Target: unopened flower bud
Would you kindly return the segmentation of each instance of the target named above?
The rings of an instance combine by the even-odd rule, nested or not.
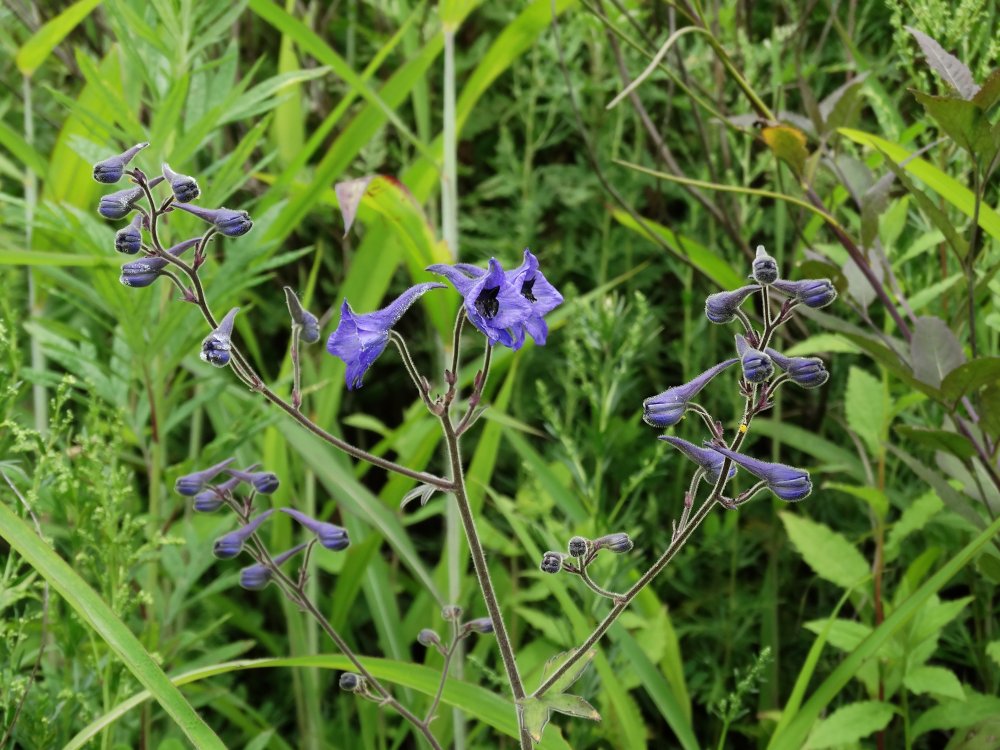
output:
[[[341,673],[339,680],[339,687],[343,690],[356,693],[363,691],[365,681],[363,677],[357,674],[350,672]]]
[[[293,323],[301,328],[300,339],[303,343],[310,344],[314,343],[320,339],[319,323],[317,317],[305,309],[291,287],[285,286],[284,290],[287,304]]]
[[[107,184],[117,183],[124,174],[124,169],[137,153],[148,146],[148,142],[142,142],[132,147],[120,154],[98,162],[93,167],[93,176],[96,181]]]
[[[248,212],[240,210],[234,210],[226,208],[208,209],[184,203],[177,203],[176,207],[194,215],[209,223],[213,224],[220,233],[232,237],[237,237],[249,232],[253,225]]]
[[[211,486],[195,495],[193,505],[194,510],[198,512],[213,512],[223,505],[225,497],[230,495],[243,480],[240,476],[231,478],[219,484]],[[246,468],[244,472],[252,471],[258,464],[254,464]]]
[[[494,626],[492,621],[488,616],[471,620],[463,624],[463,630],[484,634],[494,633]]]
[[[756,256],[752,264],[752,278],[758,283],[764,285],[769,285],[775,282],[778,278],[778,269],[776,260],[767,253],[763,245],[758,245],[756,249]]]
[[[593,541],[594,549],[607,549],[612,552],[620,554],[626,553],[632,550],[634,545],[628,534],[623,532],[619,532],[603,536]]]
[[[203,340],[200,358],[204,361],[216,367],[224,367],[230,362],[232,345],[231,338],[235,317],[240,308],[232,308],[219,324],[217,328]]]
[[[829,374],[822,360],[815,357],[786,357],[773,349],[769,348],[765,351],[775,364],[788,375],[790,380],[801,387],[808,388],[814,388],[819,387],[826,383],[829,378]]]
[[[568,547],[569,554],[574,557],[581,557],[587,554],[590,544],[588,540],[580,536],[574,536],[569,540]]]
[[[732,291],[727,291],[711,294],[706,298],[705,309],[706,316],[712,323],[721,324],[729,323],[735,320],[737,312],[741,306],[749,296],[761,288],[757,285],[748,285]]]
[[[332,523],[318,521],[299,511],[291,508],[280,508],[281,512],[291,516],[302,525],[314,533],[324,548],[336,551],[346,549],[350,543],[347,530]]]
[[[142,214],[137,214],[129,224],[116,232],[115,239],[115,249],[119,252],[126,254],[133,255],[140,251],[142,243],[142,238],[141,229],[143,218]]]
[[[773,364],[767,354],[752,347],[742,335],[736,334],[735,340],[743,371],[744,377],[749,383],[760,383],[766,381],[773,373]]]
[[[553,574],[557,573],[561,570],[563,557],[561,553],[553,551],[547,551],[543,556],[540,566],[541,570],[546,573]]]
[[[231,457],[215,465],[203,470],[179,477],[176,481],[175,486],[175,491],[184,496],[193,497],[203,490],[211,480],[231,463],[236,459]]]
[[[174,196],[175,201],[179,203],[187,203],[197,198],[200,194],[200,189],[196,180],[192,177],[176,173],[165,162],[162,166],[162,173],[164,178],[168,181]]]
[[[837,296],[836,288],[829,279],[808,279],[799,281],[778,281],[772,287],[811,308],[821,308],[833,302]]]
[[[217,558],[228,559],[237,556],[242,550],[245,542],[257,529],[264,521],[272,515],[274,509],[270,509],[259,514],[244,526],[217,539],[213,547],[213,553]]]
[[[273,577],[273,567],[258,563],[245,568],[240,571],[240,587],[250,590],[259,590],[265,588]],[[308,543],[302,543],[274,557],[273,562],[275,566],[279,566],[306,547]]]
[[[420,644],[426,647],[429,647],[433,645],[441,645],[440,637],[433,629],[425,628],[418,633],[417,639]]]
[[[461,607],[453,604],[449,604],[444,606],[441,611],[441,615],[444,620],[449,622],[456,621],[461,617],[463,611]]]

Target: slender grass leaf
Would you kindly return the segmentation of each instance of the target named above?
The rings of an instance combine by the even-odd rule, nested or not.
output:
[[[47,22],[18,50],[15,59],[18,68],[23,75],[30,76],[42,65],[56,46],[100,4],[101,0],[78,0],[54,18]]]

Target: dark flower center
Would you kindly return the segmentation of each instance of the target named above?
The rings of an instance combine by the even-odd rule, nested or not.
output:
[[[535,278],[534,277],[529,280],[524,281],[521,288],[521,294],[532,303],[537,301],[533,293],[533,286],[535,282]]]
[[[499,303],[497,299],[500,287],[484,288],[475,301],[475,308],[481,315],[487,319],[491,319],[496,316],[499,310]]]

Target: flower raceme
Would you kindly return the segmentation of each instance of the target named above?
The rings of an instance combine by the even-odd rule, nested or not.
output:
[[[657,395],[645,399],[643,403],[643,420],[648,424],[655,427],[667,427],[677,424],[683,416],[691,400],[699,392],[718,374],[738,361],[734,358],[720,363],[702,373],[687,383],[679,386],[675,386]]]
[[[345,377],[348,390],[362,387],[364,375],[385,349],[390,339],[390,330],[415,301],[430,289],[445,287],[442,283],[426,282],[412,286],[386,307],[371,313],[357,315],[345,298],[342,305],[340,324],[327,341],[327,349],[329,353],[342,359],[347,366]]]
[[[785,372],[791,381],[804,388],[815,388],[823,385],[829,380],[829,375],[822,360],[815,357],[787,357],[768,347],[766,353],[778,368]]]
[[[812,487],[809,472],[783,464],[765,462],[736,452],[718,444],[706,442],[707,447],[728,458],[754,476],[765,482],[768,489],[780,499],[790,503],[800,501],[810,494]]]

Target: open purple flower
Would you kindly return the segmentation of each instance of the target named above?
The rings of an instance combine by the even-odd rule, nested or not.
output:
[[[269,584],[273,576],[273,571],[270,567],[263,564],[258,563],[242,569],[240,573],[240,587],[250,590],[261,590]],[[276,566],[280,566],[289,559],[303,550],[309,543],[302,543],[282,553],[273,557],[273,561]]]
[[[148,146],[149,142],[142,142],[132,147],[120,154],[101,161],[93,165],[93,176],[96,181],[107,184],[117,183],[123,175],[125,167],[140,151]]]
[[[345,299],[342,305],[340,324],[327,341],[327,349],[329,353],[342,359],[347,366],[345,376],[348,389],[352,390],[363,386],[363,376],[385,349],[390,339],[390,330],[414,302],[431,288],[444,288],[442,283],[426,282],[412,286],[386,307],[375,312],[357,315]]]
[[[119,252],[126,254],[133,255],[137,254],[140,250],[142,245],[142,237],[141,230],[144,218],[141,214],[136,214],[130,223],[116,232],[115,239],[115,249]]]
[[[148,286],[157,280],[169,264],[167,260],[161,257],[149,256],[122,264],[120,282],[126,286],[136,288]],[[200,242],[200,238],[192,238],[170,248],[166,251],[177,258],[186,251]]]
[[[773,372],[773,365],[769,357],[763,352],[752,347],[742,335],[737,334],[735,337],[737,350],[743,371],[744,377],[749,383],[760,383],[768,379]]]
[[[509,278],[495,258],[490,258],[488,270],[476,278],[471,278],[458,267],[441,264],[430,265],[426,270],[446,277],[463,297],[466,314],[471,323],[486,336],[491,345],[498,342],[513,349],[518,349],[523,342],[523,326],[532,316],[532,303]],[[463,268],[474,268],[463,263]],[[528,293],[534,293],[529,286]]]
[[[786,373],[791,381],[804,388],[813,388],[820,387],[828,381],[829,375],[822,360],[816,357],[786,357],[773,349],[769,348],[765,351],[777,367]]]
[[[224,367],[230,362],[232,345],[231,339],[235,318],[240,308],[234,306],[219,323],[217,328],[204,338],[200,355],[202,360],[216,367]]]
[[[726,457],[766,483],[768,489],[780,499],[789,502],[795,502],[803,499],[810,494],[812,487],[809,473],[803,470],[782,464],[765,462],[736,452],[722,446],[706,442],[706,446]]]
[[[837,298],[837,290],[829,279],[808,279],[799,281],[778,280],[771,287],[812,308],[821,308],[830,304]]]
[[[213,547],[213,553],[217,558],[228,559],[235,557],[242,551],[244,543],[259,527],[265,521],[274,513],[273,509],[268,509],[255,517],[244,526],[217,539]]]
[[[740,307],[749,296],[760,289],[760,285],[748,285],[732,291],[722,292],[709,295],[706,299],[705,308],[706,317],[712,322],[718,324],[725,324],[734,321]]]
[[[692,398],[699,392],[718,374],[738,361],[735,357],[718,364],[702,373],[687,383],[682,385],[673,387],[657,395],[645,399],[643,403],[643,420],[648,424],[655,427],[668,427],[678,423],[681,419]]]
[[[196,495],[207,486],[210,481],[236,459],[233,456],[219,463],[203,470],[179,477],[175,483],[175,491],[184,496],[192,497]]]
[[[193,177],[177,173],[170,168],[165,162],[162,166],[162,174],[170,186],[175,200],[179,203],[187,203],[197,198],[200,194],[200,189],[196,181]]]
[[[248,212],[240,210],[234,210],[226,208],[208,209],[185,203],[176,203],[174,207],[183,210],[209,223],[213,224],[218,231],[226,236],[237,237],[249,232],[253,225]]]
[[[703,480],[713,484],[718,481],[724,461],[724,457],[714,450],[697,446],[681,438],[670,436],[660,436],[659,439],[668,442],[701,467],[705,472]],[[735,466],[730,468],[728,478],[732,478],[736,472]]]
[[[349,539],[347,530],[333,524],[319,521],[297,510],[290,508],[280,508],[282,512],[296,519],[300,524],[314,533],[323,547],[337,551],[343,550],[349,546]]]
[[[278,477],[274,474],[270,472],[262,472],[240,471],[233,469],[227,469],[226,473],[251,485],[257,493],[270,495],[274,493],[278,488],[280,483]]]

